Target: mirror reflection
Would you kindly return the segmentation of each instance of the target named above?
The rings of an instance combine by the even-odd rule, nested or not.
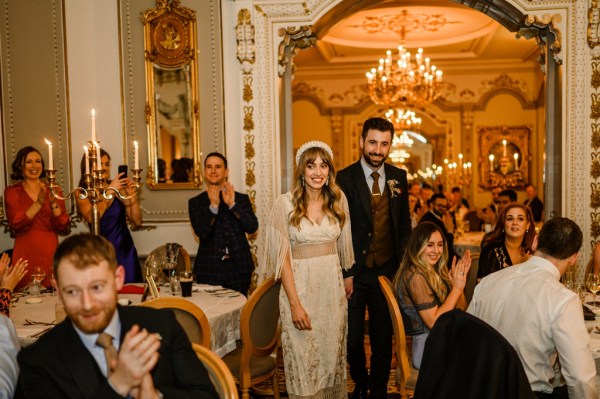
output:
[[[201,161],[199,127],[198,75],[196,57],[196,22],[194,12],[178,4],[180,3],[157,1],[157,7],[147,10],[143,15],[145,46],[146,81],[146,119],[148,126],[149,160],[147,179],[147,186],[151,189],[193,188],[201,186]]]
[[[157,159],[157,183],[182,183],[193,182],[193,146],[191,122],[191,99],[190,64],[176,69],[169,69],[154,65],[156,123],[157,129],[156,145]]]

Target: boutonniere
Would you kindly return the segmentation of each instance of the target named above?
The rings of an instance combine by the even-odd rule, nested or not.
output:
[[[393,198],[401,194],[402,192],[401,188],[397,187],[399,184],[399,182],[398,181],[394,179],[386,180],[389,187],[391,193],[391,197]]]

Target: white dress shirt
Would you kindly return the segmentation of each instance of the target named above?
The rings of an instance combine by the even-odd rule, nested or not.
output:
[[[17,354],[20,348],[18,342],[16,333],[12,321],[4,315],[0,315],[0,399],[8,399],[13,397],[18,377],[19,371],[17,360]]]
[[[81,339],[82,342],[96,361],[103,374],[108,376],[106,359],[103,348],[96,344],[99,335],[98,333],[92,334],[86,334],[80,330],[73,324],[74,329]],[[120,341],[121,323],[118,314],[118,310],[115,311],[111,320],[107,326],[103,331],[113,337],[113,345],[116,349],[118,351],[120,347]]]
[[[482,319],[502,334],[516,350],[521,360],[533,391],[551,393],[554,386],[560,385],[555,379],[554,366],[558,357],[562,374],[566,382],[570,398],[598,398],[596,383],[596,367],[588,346],[590,338],[584,322],[581,302],[576,294],[566,288],[559,282],[560,276],[559,270],[550,262],[542,257],[532,256],[529,260],[521,264],[503,269],[484,278],[476,287],[472,301],[467,311],[473,315]]]

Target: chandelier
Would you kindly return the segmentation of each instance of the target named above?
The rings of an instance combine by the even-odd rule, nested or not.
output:
[[[399,132],[407,130],[419,132],[421,127],[422,119],[416,116],[415,112],[411,110],[406,110],[398,108],[394,109],[390,109],[386,112],[385,116],[388,120],[394,124],[394,129]]]
[[[419,48],[413,59],[411,53],[404,47],[404,39],[407,27],[401,26],[400,33],[401,41],[395,61],[391,50],[387,50],[385,58],[381,58],[377,67],[366,73],[369,95],[374,103],[393,107],[399,104],[410,104],[422,106],[428,105],[441,95],[442,73],[435,65],[431,65],[430,59],[423,56],[423,49]]]

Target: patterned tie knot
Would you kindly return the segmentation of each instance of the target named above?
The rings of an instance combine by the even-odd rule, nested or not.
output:
[[[100,333],[96,341],[96,344],[106,350],[113,346],[113,337],[109,334],[102,332],[104,333]]]
[[[100,333],[96,341],[96,344],[104,349],[104,353],[106,362],[107,375],[110,375],[118,357],[116,349],[113,343],[113,338],[110,334],[104,333]]]
[[[371,175],[374,180],[372,188],[372,194],[377,196],[381,195],[381,194],[378,181],[379,181],[380,174],[379,173],[375,171],[376,172],[372,172]]]

